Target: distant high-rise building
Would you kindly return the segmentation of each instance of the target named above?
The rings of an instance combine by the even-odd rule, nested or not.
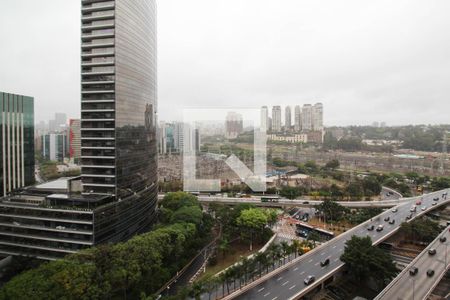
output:
[[[34,99],[30,97],[19,95],[0,92],[0,149],[1,153],[0,168],[0,193],[3,196],[17,189],[34,183],[34,167],[35,162],[34,153]]]
[[[72,162],[78,164],[81,156],[81,133],[80,128],[81,124],[80,119],[70,119],[69,122],[69,156]]]
[[[317,103],[313,106],[313,110],[312,115],[313,116],[312,123],[312,127],[314,131],[319,131],[323,130],[323,104],[321,103]]]
[[[67,115],[64,113],[55,113],[55,121],[56,129],[54,130],[62,130],[66,127],[67,123]]]
[[[200,151],[201,142],[200,131],[198,128],[195,128],[192,133],[193,133],[193,147],[196,152],[199,153]]]
[[[295,132],[300,132],[302,128],[301,119],[301,107],[298,105],[295,106],[294,117],[294,128]]]
[[[285,109],[285,131],[290,131],[291,129],[292,124],[291,119],[292,114],[290,106],[286,106]]]
[[[165,154],[168,152],[167,147],[167,135],[166,131],[167,127],[166,123],[163,121],[162,120],[159,124],[158,131],[158,146],[159,154]]]
[[[61,133],[49,133],[42,136],[42,154],[44,158],[48,160],[60,162],[64,162],[68,150],[67,143],[67,137],[64,131]]]
[[[228,112],[225,123],[225,137],[228,139],[232,139],[237,138],[238,135],[243,132],[243,119],[241,114],[234,112]]]
[[[301,119],[302,125],[302,130],[304,131],[308,131],[312,130],[312,124],[313,112],[313,108],[311,104],[304,104],[302,110],[302,115]]]
[[[281,122],[281,107],[279,106],[273,106],[272,111],[272,124],[271,131],[274,132],[281,132],[281,127],[282,129]]]
[[[260,129],[264,131],[268,131],[270,128],[269,129],[269,124],[268,107],[266,106],[262,106],[261,111],[261,122]]]

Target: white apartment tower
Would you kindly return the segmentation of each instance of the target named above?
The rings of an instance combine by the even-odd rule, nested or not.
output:
[[[323,130],[323,104],[321,103],[316,103],[313,108],[313,112],[312,115],[313,117],[312,122],[312,126],[314,131],[319,131]]]
[[[272,132],[281,132],[281,107],[279,106],[273,106],[272,111]]]
[[[285,111],[285,131],[290,131],[292,125],[291,118],[292,114],[291,112],[291,108],[290,106],[286,106]]]
[[[311,104],[305,104],[303,105],[302,114],[302,119],[301,117],[302,123],[302,130],[304,131],[308,131],[312,130],[312,124],[313,108]]]
[[[300,132],[302,128],[301,119],[301,107],[298,105],[295,106],[294,115],[294,131],[296,132]]]

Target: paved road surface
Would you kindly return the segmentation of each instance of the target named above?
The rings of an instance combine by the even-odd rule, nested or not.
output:
[[[448,226],[422,253],[413,260],[409,266],[396,277],[375,299],[378,300],[398,300],[421,299],[425,299],[442,277],[449,266],[450,258],[450,226]],[[418,273],[412,277],[409,273],[409,271],[413,266],[418,268]],[[427,276],[426,272],[430,269],[434,270],[435,274],[431,277]],[[436,255],[428,255],[428,249],[436,249]],[[446,242],[442,243],[439,239],[442,237],[446,237]]]
[[[395,233],[398,229],[400,225],[410,213],[411,204],[417,202],[415,201],[422,198],[422,204],[426,206],[426,210],[422,211],[419,207],[413,215],[414,218],[427,212],[434,208],[449,202],[450,201],[441,195],[449,190],[426,194],[422,197],[409,198],[406,203],[401,204],[397,208],[397,213],[390,210],[384,212],[375,218],[357,226],[345,233],[318,247],[312,251],[302,256],[278,274],[266,279],[262,282],[258,281],[242,290],[227,297],[224,299],[267,299],[271,300],[282,299],[294,299],[305,294],[341,268],[344,264],[338,259],[344,250],[345,243],[353,235],[362,236],[370,236],[374,243],[378,243]],[[309,275],[315,276],[316,280],[313,284],[306,286],[303,281]],[[374,225],[376,228],[379,224],[383,225],[383,230],[379,232],[375,230],[371,231],[367,230],[368,225]],[[320,263],[327,257],[330,257],[330,264],[321,268]],[[383,219],[388,216],[396,221],[394,224],[390,224]],[[440,197],[437,206],[432,206],[433,198]]]

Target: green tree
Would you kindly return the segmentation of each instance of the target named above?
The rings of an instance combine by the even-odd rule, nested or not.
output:
[[[299,196],[301,195],[300,190],[297,188],[296,187],[284,186],[280,191],[280,195],[288,199],[292,199],[291,200],[295,199]]]
[[[253,241],[255,234],[259,234],[260,238],[263,232],[264,226],[268,224],[268,218],[266,213],[262,209],[256,208],[252,208],[241,211],[240,215],[237,219],[237,225],[241,227],[241,231],[244,235],[247,231],[251,235],[249,236],[250,244],[250,250],[254,249],[253,248]]]
[[[347,209],[335,201],[333,200],[324,200],[323,202],[315,207],[319,214],[323,215],[325,221],[337,221],[341,220],[347,210],[345,210]]]
[[[198,225],[200,225],[203,219],[203,213],[201,209],[197,206],[188,206],[186,207],[182,207],[178,209],[174,212],[173,213],[171,217],[171,222],[172,224],[177,223],[192,223]]]
[[[341,261],[345,263],[349,271],[350,276],[359,284],[368,278],[371,277],[377,281],[380,285],[380,286],[394,278],[398,272],[390,254],[377,247],[372,245],[372,241],[370,237],[362,237],[352,236],[352,238],[346,242],[344,253],[340,256]]]
[[[325,166],[326,169],[329,169],[334,170],[339,168],[340,164],[339,160],[335,159],[331,159],[333,160],[328,161]]]
[[[427,218],[420,218],[412,221],[408,223],[407,222],[403,222],[400,227],[400,232],[407,238],[414,241],[419,241],[428,243],[434,240],[439,234],[442,230],[437,222],[435,222]]]
[[[365,196],[375,196],[380,194],[382,189],[382,187],[380,183],[377,179],[376,176],[369,176],[364,178],[362,184]]]
[[[321,239],[319,234],[315,231],[311,231],[308,235],[307,237],[307,241],[313,241],[314,248],[316,246],[316,242],[320,241]]]

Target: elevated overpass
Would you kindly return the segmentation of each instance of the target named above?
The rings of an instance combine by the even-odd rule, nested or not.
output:
[[[447,198],[448,189],[416,197],[402,199],[396,207],[396,211],[388,210],[382,213],[376,217],[361,224],[344,233],[280,268],[255,281],[223,298],[224,299],[268,299],[272,300],[291,299],[299,299],[321,286],[324,281],[332,279],[336,273],[340,271],[344,267],[344,263],[340,261],[340,256],[343,254],[346,241],[354,235],[362,237],[369,236],[372,240],[374,245],[378,244],[397,232],[401,223],[405,221],[410,221],[436,208],[450,203],[450,198]],[[407,220],[406,217],[411,214],[410,209],[412,204],[416,203],[417,200],[421,200],[424,211],[419,206],[416,212],[412,213],[411,219]],[[304,285],[304,279],[310,275],[315,276],[315,281],[309,285]],[[379,225],[383,225],[383,230],[379,231],[373,230],[368,232],[367,227],[374,224],[375,228]],[[330,262],[328,265],[322,267],[320,263],[329,256]],[[396,221],[393,225],[383,220],[387,217]],[[206,294],[202,299],[208,299]],[[434,201],[433,198],[438,198],[438,201]],[[432,205],[433,201],[437,204]]]
[[[309,207],[313,207],[324,202],[321,200],[297,199],[292,200],[280,197],[276,202],[261,202],[261,196],[254,196],[246,198],[228,197],[212,195],[198,195],[197,197],[200,202],[205,204],[214,203],[219,203],[229,205],[236,205],[244,203],[264,207],[283,207],[288,206]],[[396,206],[409,201],[407,198],[401,198],[401,194],[389,188],[383,187],[383,193],[390,190],[393,194],[392,199],[388,199],[376,201],[336,201],[341,205],[350,208],[368,208],[372,207],[387,208]],[[162,200],[165,194],[159,194],[157,199]]]
[[[426,299],[446,273],[450,266],[450,225],[420,254],[373,300],[389,300],[394,299],[398,300],[421,299]],[[410,271],[414,267],[418,268],[417,274],[411,276]],[[434,276],[427,276],[427,270],[434,270]],[[431,249],[436,249],[436,254],[431,255],[427,252]],[[445,237],[446,241],[440,241],[441,237]]]

